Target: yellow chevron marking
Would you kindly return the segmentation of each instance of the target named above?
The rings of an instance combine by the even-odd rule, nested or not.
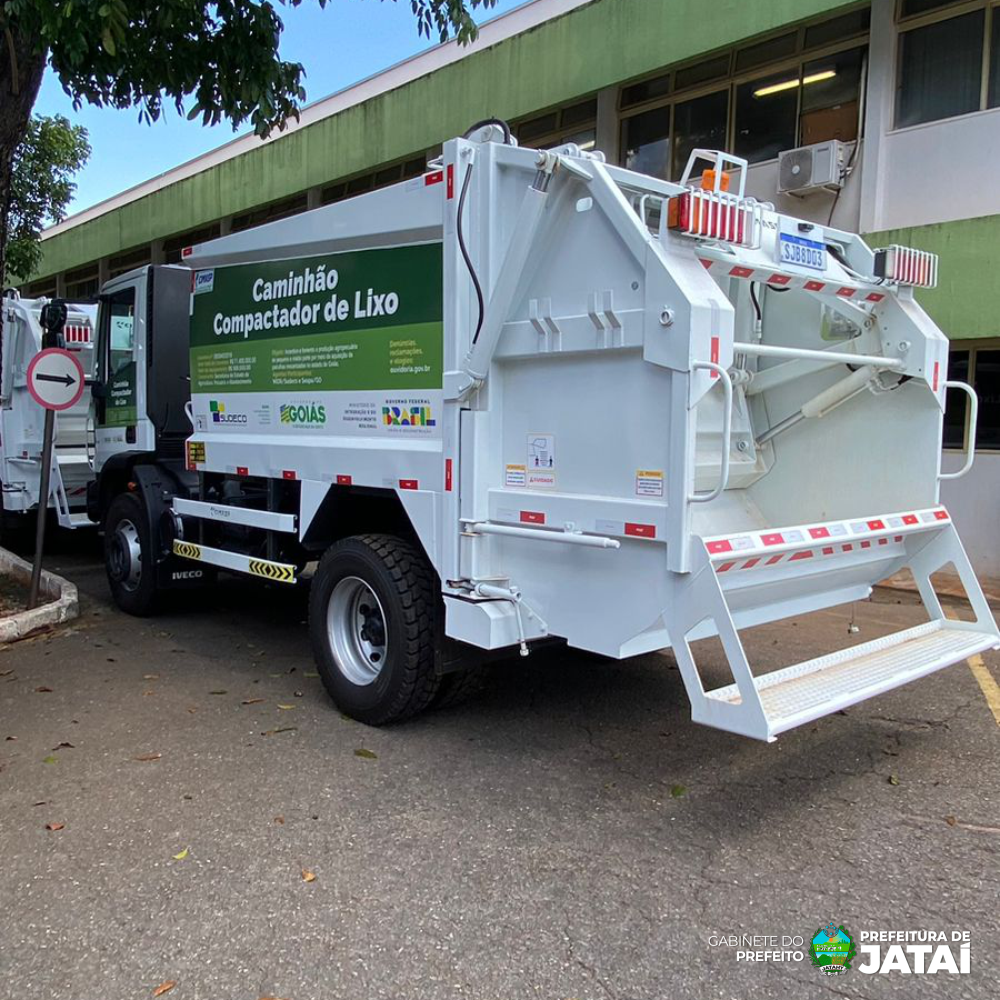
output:
[[[292,565],[277,563],[265,560],[251,559],[248,565],[248,572],[253,575],[277,582],[290,583],[295,583],[295,571]]]
[[[177,555],[188,559],[199,560],[202,558],[202,552],[200,546],[193,543],[175,539],[173,543],[173,552]]]

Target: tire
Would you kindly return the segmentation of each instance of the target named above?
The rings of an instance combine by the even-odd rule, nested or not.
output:
[[[161,594],[157,586],[155,564],[152,548],[151,533],[146,509],[140,498],[134,494],[122,493],[113,500],[104,519],[104,543],[105,565],[110,589],[117,606],[127,613],[141,617],[152,615],[157,608]]]
[[[394,536],[373,534],[346,538],[329,548],[322,558],[311,586],[309,628],[317,667],[327,691],[340,710],[357,721],[376,726],[400,721],[418,714],[430,705],[441,683],[436,670],[434,623],[439,599],[432,570],[423,555],[410,544]]]

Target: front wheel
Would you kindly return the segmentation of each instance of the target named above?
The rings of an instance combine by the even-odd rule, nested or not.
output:
[[[108,509],[104,522],[104,545],[106,570],[110,589],[116,604],[124,611],[135,616],[148,616],[154,612],[160,596],[156,580],[156,568],[152,548],[151,533],[146,510],[140,498],[134,494],[124,493],[115,498]]]
[[[434,622],[439,598],[435,589],[433,571],[422,554],[409,543],[389,535],[363,535],[343,539],[325,552],[312,583],[310,598],[310,634],[319,673],[330,696],[345,715],[374,726],[400,721],[424,710],[431,703],[441,682],[435,666]]]

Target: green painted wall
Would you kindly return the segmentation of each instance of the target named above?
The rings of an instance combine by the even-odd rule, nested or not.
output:
[[[45,257],[36,277],[43,277],[276,200],[411,154],[458,134],[488,113],[514,119],[761,33],[845,6],[845,0],[696,0],[597,0],[488,49],[474,50],[463,60],[148,196],[44,242]],[[370,12],[374,26],[379,15],[375,6]]]
[[[916,297],[943,331],[952,339],[1000,337],[1000,282],[996,279],[1000,266],[1000,214],[958,221],[914,227],[866,235],[865,239],[873,248],[895,243],[937,253],[941,256],[938,288],[918,291]]]

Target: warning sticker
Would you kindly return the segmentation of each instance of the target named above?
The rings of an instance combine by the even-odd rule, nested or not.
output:
[[[187,465],[189,469],[193,469],[196,465],[205,463],[206,459],[206,447],[204,442],[198,441],[190,440],[186,442],[187,454]]]
[[[636,471],[635,491],[637,496],[652,497],[662,497],[664,493],[664,472],[660,470],[640,470]]]
[[[510,487],[526,487],[526,465],[507,464],[505,468],[505,486]]]
[[[527,487],[533,489],[556,489],[556,478],[554,473],[548,472],[537,472],[533,470],[529,470],[527,474]]]
[[[555,436],[551,434],[527,434],[527,462],[529,470],[553,470],[555,466]]]

